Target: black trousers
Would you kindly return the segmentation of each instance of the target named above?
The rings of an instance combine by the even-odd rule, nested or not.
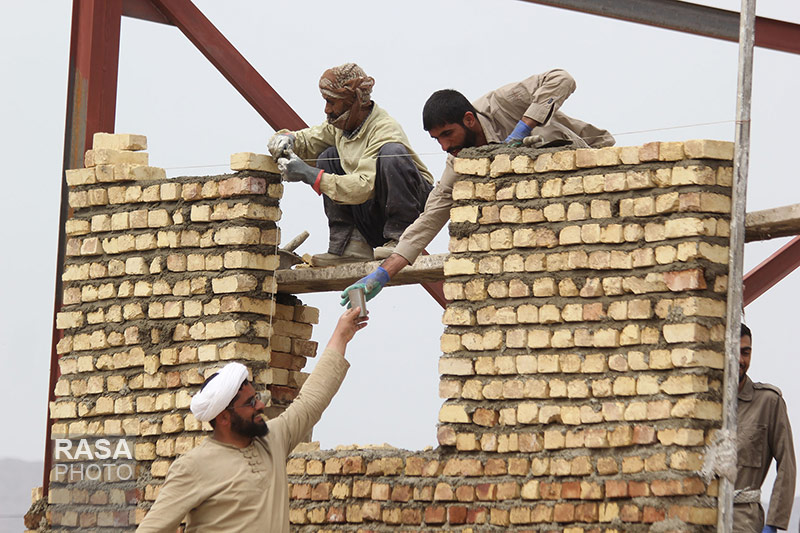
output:
[[[373,197],[362,204],[354,205],[338,204],[323,194],[324,209],[329,222],[330,239],[328,252],[341,256],[356,227],[374,249],[392,239],[397,240],[403,232],[422,212],[432,185],[423,179],[413,160],[404,146],[398,143],[387,143],[380,148],[377,163]],[[321,153],[318,159],[317,167],[328,173],[341,175],[345,174],[340,162],[338,151],[335,147],[330,147]]]

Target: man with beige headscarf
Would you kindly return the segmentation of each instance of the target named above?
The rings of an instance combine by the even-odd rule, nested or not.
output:
[[[370,99],[375,80],[354,63],[347,63],[325,71],[320,79],[319,88],[325,103],[326,123],[294,132],[282,129],[270,139],[268,146],[271,154],[277,160],[284,180],[306,183],[322,196],[330,232],[329,253],[313,255],[312,262],[315,266],[329,266],[343,263],[386,258],[391,254],[401,234],[421,214],[433,183],[433,177],[411,147],[407,137],[399,123]]]

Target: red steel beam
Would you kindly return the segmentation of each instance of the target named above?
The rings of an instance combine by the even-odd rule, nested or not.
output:
[[[734,42],[739,41],[739,13],[679,0],[522,0],[527,2],[555,7],[678,31]],[[797,54],[800,54],[800,25],[778,20],[761,17],[756,17],[755,28],[755,46]]]
[[[800,54],[800,25],[778,20],[761,17],[757,17],[755,24],[755,46],[796,54]]]
[[[68,189],[65,178],[65,169],[83,168],[84,154],[95,132],[114,132],[121,18],[122,14],[122,0],[73,0],[68,87],[62,178],[53,320],[48,401],[55,401],[55,386],[59,376],[57,345],[61,337],[60,331],[56,328],[56,316],[62,305],[62,274],[66,240],[65,224],[70,214],[68,203]],[[43,491],[46,496],[49,489],[49,477],[52,464],[52,445],[51,422],[48,403],[43,481]]]
[[[168,21],[178,27],[187,37],[209,60],[275,130],[283,128],[294,130],[305,128],[307,125],[190,0],[150,0],[156,9],[166,17]],[[447,307],[441,282],[422,284],[425,289],[442,307]]]
[[[743,306],[748,305],[800,266],[800,236],[793,239],[767,259],[749,272],[744,277]]]
[[[167,17],[160,11],[153,4],[150,0],[123,0],[123,15],[133,18],[137,18],[142,20],[169,25],[173,25]]]
[[[169,21],[179,28],[198,49],[223,75],[274,129],[286,128],[291,130],[304,129],[307,125],[221,33],[190,0],[151,0],[157,9],[166,16]]]

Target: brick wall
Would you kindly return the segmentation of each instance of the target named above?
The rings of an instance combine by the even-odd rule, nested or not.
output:
[[[689,141],[595,150],[538,151],[506,148],[465,150],[455,164],[465,179],[455,185],[445,291],[451,302],[443,317],[438,449],[413,452],[386,447],[342,447],[327,451],[304,446],[289,459],[291,519],[295,531],[519,530],[584,532],[645,531],[711,531],[716,520],[716,484],[698,478],[705,446],[720,423],[732,150],[731,143]],[[282,191],[277,175],[249,170],[265,163],[254,156],[238,158],[233,176],[164,180],[160,171],[129,165],[147,163],[117,136],[114,153],[97,149],[86,158],[96,166],[70,174],[72,206],[63,310],[58,319],[64,334],[54,433],[71,436],[123,435],[136,441],[137,481],[83,484],[53,479],[49,511],[55,529],[119,520],[120,528],[143,517],[173,457],[193,446],[205,435],[187,409],[190,398],[203,378],[225,359],[238,358],[253,368],[255,380],[273,392],[272,415],[291,399],[305,376],[299,371],[317,346],[308,340],[317,314],[289,296],[273,307],[277,203]],[[117,506],[110,516],[103,497]]]
[[[455,166],[466,178],[455,185],[451,224],[450,257],[445,264],[445,294],[452,302],[445,311],[440,375],[439,449],[423,452],[345,449],[297,454],[290,463],[293,522],[298,531],[339,530],[515,530],[587,532],[638,531],[712,531],[716,520],[716,481],[708,485],[698,477],[705,445],[720,425],[732,148],[731,143],[691,141],[595,150],[536,152],[505,148],[463,151]]]
[[[306,376],[301,370],[318,347],[310,338],[319,313],[290,295],[275,297],[279,208],[282,186],[276,174],[247,169],[263,167],[263,160],[244,154],[232,158],[232,166],[240,171],[231,175],[167,179],[162,169],[147,166],[146,140],[143,136],[98,134],[86,158],[86,168],[67,172],[72,217],[68,220],[63,305],[56,322],[63,336],[58,344],[60,375],[51,407],[54,439],[64,439],[74,445],[70,453],[57,455],[51,473],[48,516],[54,530],[132,530],[153,500],[173,458],[197,445],[206,434],[188,410],[191,396],[209,374],[232,359],[247,363],[257,388],[270,390],[269,415],[277,415],[295,396]],[[115,448],[123,439],[133,455],[133,461],[99,459],[100,452],[75,453],[83,438],[91,448],[103,437]],[[120,464],[132,464],[132,475],[118,469]]]

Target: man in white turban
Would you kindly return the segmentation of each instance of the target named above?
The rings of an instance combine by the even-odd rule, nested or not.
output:
[[[386,258],[391,254],[400,236],[422,211],[433,184],[433,178],[411,146],[400,124],[370,99],[375,80],[354,63],[347,63],[324,71],[318,86],[325,102],[326,123],[294,132],[282,129],[270,139],[268,146],[286,181],[304,182],[323,197],[324,209],[329,222],[329,253],[313,255],[312,262],[315,266],[329,266],[344,263]]]
[[[289,532],[289,501],[286,463],[289,452],[307,436],[338,389],[350,364],[344,359],[346,346],[358,330],[366,326],[366,318],[358,318],[358,309],[350,309],[342,315],[328,344],[316,366],[292,404],[277,418],[267,421],[263,415],[264,404],[249,380],[247,367],[239,363],[230,363],[207,380],[191,401],[191,410],[198,420],[209,421],[213,428],[213,435],[197,447],[177,459],[171,466],[155,502],[136,531],[141,533],[162,532],[174,533],[182,520],[186,521],[186,532],[220,533],[253,532]]]

